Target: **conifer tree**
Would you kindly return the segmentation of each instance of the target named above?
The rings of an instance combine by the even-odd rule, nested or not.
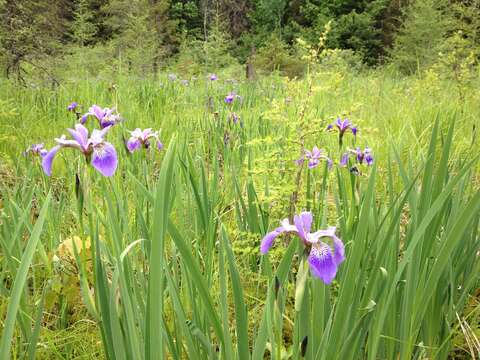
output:
[[[71,25],[72,31],[72,39],[80,46],[85,46],[93,41],[97,33],[97,25],[93,22],[94,16],[93,11],[90,9],[88,0],[78,0],[74,12],[74,19]]]

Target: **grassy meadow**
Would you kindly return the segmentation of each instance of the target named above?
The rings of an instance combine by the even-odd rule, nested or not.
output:
[[[119,76],[113,79],[94,78],[65,82],[60,87],[21,87],[5,81],[0,82],[0,359],[353,359],[467,359],[480,357],[480,234],[480,137],[480,90],[477,83],[461,84],[428,73],[421,77],[401,78],[382,70],[363,72],[319,69],[298,80],[271,75],[252,81],[234,80],[219,73],[216,81],[203,76],[185,82],[169,79],[167,74],[148,79]],[[51,177],[43,173],[40,156],[22,153],[33,144],[42,143],[50,150],[58,138],[79,121],[66,107],[74,100],[81,115],[93,104],[116,108],[124,120],[111,127],[105,137],[116,149],[119,164],[113,177],[102,177],[76,149],[60,149],[55,159]],[[306,244],[293,234],[279,236],[266,256],[259,251],[264,236],[279,226],[279,222],[305,211],[313,213],[312,231],[334,226],[345,247],[345,256],[332,283],[326,284],[308,270]],[[163,146],[129,152],[124,143],[135,128],[158,130]],[[296,161],[316,145],[332,160],[311,168]],[[374,161],[370,166],[351,155],[347,166],[341,166],[342,154],[358,147],[371,149]],[[358,129],[356,136],[347,130],[339,144],[339,131],[325,129],[339,118],[348,118]],[[84,124],[89,130],[99,127],[92,116]],[[237,95],[230,104],[224,100],[232,91]]]

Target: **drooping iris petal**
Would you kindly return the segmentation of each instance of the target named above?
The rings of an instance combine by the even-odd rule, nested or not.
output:
[[[356,152],[356,156],[357,162],[361,163],[363,162],[364,154],[358,146],[355,151]]]
[[[309,160],[308,165],[309,169],[312,169],[319,165],[319,161],[320,160],[313,158]]]
[[[126,145],[127,145],[127,149],[132,153],[136,150],[139,149],[141,145],[141,141],[137,138],[132,137],[130,138],[129,138]]]
[[[103,119],[101,120],[100,121],[100,127],[103,129],[111,126],[115,124],[115,121],[111,120],[107,120]]]
[[[42,163],[42,167],[45,173],[49,176],[51,176],[53,159],[58,151],[59,151],[61,147],[62,146],[58,145],[52,148],[48,153],[43,156]]]
[[[273,231],[265,235],[265,236],[262,240],[260,248],[261,254],[265,254],[269,251],[272,246],[275,239],[281,234],[287,231],[286,230],[283,226],[280,226]]]
[[[91,165],[103,175],[108,177],[113,175],[116,170],[118,162],[117,154],[115,149],[111,143],[105,142],[100,146],[94,148]]]
[[[330,284],[335,277],[337,270],[337,266],[334,260],[334,258],[329,246],[321,242],[312,246],[308,259],[311,271],[313,275],[319,278],[326,284]]]
[[[367,163],[368,166],[371,166],[372,165],[374,160],[373,161],[373,157],[369,154],[368,154],[365,159]]]

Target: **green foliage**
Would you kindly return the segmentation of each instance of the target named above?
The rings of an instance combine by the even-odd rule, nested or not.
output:
[[[180,46],[179,53],[175,60],[175,66],[182,74],[189,75],[194,75],[217,72],[222,69],[234,66],[238,66],[238,62],[231,54],[231,40],[226,32],[222,28],[220,21],[216,26],[215,24],[208,33],[206,41],[201,41],[190,37],[186,37]]]
[[[74,13],[74,19],[71,26],[72,28],[72,37],[75,42],[80,46],[84,46],[91,43],[95,37],[97,33],[98,29],[95,23],[93,23],[94,15],[93,11],[89,7],[89,0],[78,0]]]
[[[411,74],[423,69],[427,68],[435,63],[443,41],[446,35],[448,22],[442,13],[443,7],[443,2],[432,0],[416,0],[404,10],[404,15],[405,19],[394,41],[394,46],[390,55],[394,64],[404,73]]]
[[[26,63],[38,72],[43,72],[51,77],[50,72],[45,68],[39,65],[37,61],[47,56],[58,55],[62,53],[61,45],[60,41],[66,32],[65,24],[65,20],[60,16],[63,5],[63,1],[53,2],[40,2],[6,0],[0,3],[0,35],[1,57],[6,76],[15,78],[25,84],[25,71],[24,67]],[[59,17],[59,21],[53,21],[51,20]]]
[[[272,34],[271,36],[264,46],[259,49],[253,61],[254,66],[262,73],[269,73],[277,71],[282,74],[291,77],[302,76],[306,70],[307,63],[298,57],[276,34]]]

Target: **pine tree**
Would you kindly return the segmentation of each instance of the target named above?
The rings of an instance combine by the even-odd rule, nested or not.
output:
[[[71,25],[72,31],[72,39],[80,46],[84,46],[91,43],[94,39],[97,33],[98,29],[96,24],[92,20],[94,19],[94,15],[92,11],[89,6],[89,0],[78,0],[74,12],[74,19]]]
[[[128,69],[138,71],[143,74],[157,70],[161,58],[171,53],[171,46],[175,43],[174,32],[175,22],[171,21],[167,16],[167,11],[170,5],[169,0],[113,0],[103,8],[107,16],[105,22],[111,31],[112,37],[111,44],[113,45],[119,61],[127,64]]]

